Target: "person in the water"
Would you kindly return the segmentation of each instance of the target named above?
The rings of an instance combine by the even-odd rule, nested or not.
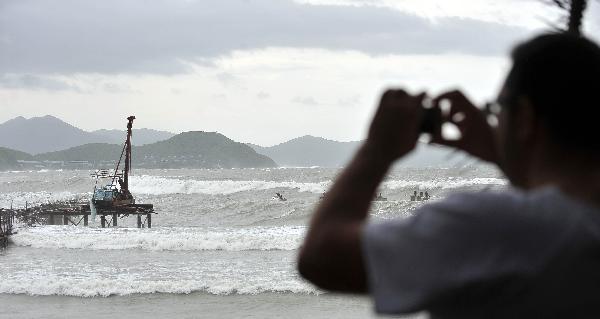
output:
[[[412,201],[416,201],[417,199],[417,191],[414,191],[414,193],[411,197],[410,200]]]

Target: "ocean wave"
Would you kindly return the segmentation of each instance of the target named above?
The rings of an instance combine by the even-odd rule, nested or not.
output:
[[[17,246],[26,246],[36,248],[70,249],[117,250],[136,249],[162,251],[224,250],[229,251],[262,250],[294,250],[299,247],[304,237],[306,230],[304,226],[257,227],[235,228],[158,228],[146,229],[124,228],[95,228],[68,226],[42,226],[44,227],[23,228],[10,238],[11,242]]]
[[[314,182],[274,181],[259,181],[253,180],[245,181],[223,180],[198,180],[160,177],[145,175],[132,177],[130,190],[134,193],[153,195],[176,194],[193,194],[226,195],[241,192],[261,190],[279,189],[283,188],[294,189],[300,192],[308,192],[319,194],[326,192],[332,183],[331,181]],[[419,180],[390,180],[383,183],[382,187],[387,189],[394,190],[402,188],[452,189],[465,187],[495,185],[507,185],[506,180],[499,178],[478,178],[464,179],[446,178],[421,181]]]
[[[196,292],[202,292],[217,295],[230,295],[234,294],[247,295],[253,295],[270,292],[287,293],[320,294],[321,292],[297,279],[257,278],[253,280],[237,280],[233,281],[214,278],[202,280],[186,280],[176,279],[147,281],[134,278],[123,277],[117,278],[74,278],[70,276],[45,275],[45,276],[26,281],[19,279],[3,278],[0,282],[0,293],[11,294],[23,294],[35,296],[47,296],[52,295],[82,297],[106,297],[120,295],[164,293],[171,294],[188,294]]]
[[[290,182],[261,181],[207,180],[194,180],[171,178],[144,175],[142,176],[133,176],[130,180],[130,189],[133,193],[154,195],[173,194],[195,194],[224,195],[247,191],[276,189],[281,188],[295,189],[301,192],[323,193],[329,185],[329,181],[325,182],[307,183],[288,181]]]
[[[77,194],[66,191],[55,192],[45,191],[39,192],[20,192],[0,193],[0,208],[22,208],[28,205],[29,207],[43,203],[62,201],[78,199],[86,194]]]
[[[391,180],[383,183],[383,187],[389,189],[394,190],[404,188],[435,189],[452,189],[476,186],[500,186],[507,185],[507,181],[505,179],[497,178],[478,178],[464,179],[449,178],[445,179],[437,179],[426,181],[404,180]]]

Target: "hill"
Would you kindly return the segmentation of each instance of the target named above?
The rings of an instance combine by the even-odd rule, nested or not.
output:
[[[23,160],[30,161],[34,158],[29,154],[19,151],[2,147],[0,147],[0,170],[5,170],[18,169],[20,166],[18,162],[19,160]]]
[[[461,152],[455,152],[455,150],[447,147],[435,145],[431,145],[424,143],[418,143],[417,147],[408,155],[400,160],[396,165],[396,167],[409,167],[414,168],[437,167],[451,168],[464,165],[473,161],[468,160],[465,154]]]
[[[64,150],[39,154],[35,155],[34,159],[38,161],[87,161],[92,163],[104,161],[115,161],[120,155],[123,147],[122,145],[103,143],[91,143],[74,147]]]
[[[323,138],[307,135],[270,147],[263,147],[252,144],[247,144],[259,153],[267,156],[271,158],[278,164],[282,166],[299,167],[309,167],[313,166],[330,167],[342,167],[349,160],[359,146],[361,142],[341,142],[329,140]]]
[[[236,168],[259,167],[276,167],[275,162],[266,156],[257,153],[252,149],[244,144],[235,142],[219,133],[201,132],[186,132],[177,135],[167,140],[141,146],[133,146],[132,151],[132,159],[134,167],[153,168]],[[78,166],[80,161],[84,161],[94,168],[101,165],[114,163],[120,156],[122,149],[122,145],[97,143],[78,146],[61,151],[39,154],[34,157],[36,161],[54,161],[71,162],[76,161]]]
[[[264,155],[259,154],[247,145],[233,141],[221,134],[213,132],[184,132],[164,141],[137,147],[134,154],[143,167],[190,167],[213,168],[236,168],[259,167],[276,167],[277,165],[272,159]]]
[[[21,116],[0,124],[0,146],[33,154],[38,154],[64,150],[78,146],[95,143],[122,144],[125,138],[125,130],[108,130],[104,129],[91,132],[84,131],[53,116],[47,115],[42,117],[35,117],[28,119]],[[133,145],[142,145],[149,144],[168,139],[174,136],[175,134],[168,132],[143,128],[133,130]]]
[[[363,141],[347,142],[341,142],[329,140],[320,137],[308,136],[304,136],[270,147],[264,147],[252,144],[246,144],[251,147],[258,153],[268,156],[281,166],[298,167],[309,167],[313,166],[328,167],[340,167],[345,166],[360,146]],[[410,154],[397,163],[396,167],[411,167],[415,168],[424,167],[452,167],[465,163],[465,155],[455,152],[449,148],[419,143],[415,151]]]
[[[84,131],[61,120],[55,117],[47,115],[43,117],[35,117],[28,119],[21,117],[16,118],[0,124],[0,146],[33,154],[49,152],[66,149],[75,146],[91,143],[106,142],[106,138]]]
[[[133,129],[133,136],[132,141],[133,145],[141,146],[142,145],[150,144],[161,141],[166,140],[176,135],[170,132],[156,130],[144,128],[140,129]],[[100,130],[92,131],[91,133],[104,138],[108,141],[113,141],[116,143],[123,143],[126,136],[126,129],[120,130],[115,129],[111,130],[102,129]]]

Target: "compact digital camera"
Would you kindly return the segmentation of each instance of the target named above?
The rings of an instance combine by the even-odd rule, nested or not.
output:
[[[442,119],[441,109],[434,107],[427,107],[423,106],[423,116],[421,121],[420,130],[423,133],[434,134],[440,130]]]

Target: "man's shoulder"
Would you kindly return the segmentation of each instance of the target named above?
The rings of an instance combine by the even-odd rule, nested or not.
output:
[[[446,198],[434,204],[441,207],[458,208],[462,210],[467,210],[474,209],[481,212],[484,208],[488,211],[492,211],[500,209],[506,210],[508,208],[518,208],[524,205],[529,201],[528,194],[519,190],[510,187],[504,190],[490,191],[468,192],[464,192],[452,194]]]
[[[510,220],[527,212],[532,205],[533,199],[531,195],[517,189],[512,188],[508,188],[503,190],[493,191],[467,192],[457,193],[450,195],[444,199],[435,202],[430,204],[424,205],[415,211],[415,217],[421,216],[426,219],[430,217],[437,218],[441,216],[458,218],[465,221],[485,221],[496,222],[499,220]]]
[[[475,214],[478,216],[503,218],[508,217],[528,218],[535,217],[546,218],[565,217],[569,214],[564,214],[564,209],[571,208],[576,208],[577,203],[563,195],[560,191],[555,188],[550,187],[532,191],[526,191],[509,187],[503,190],[494,191],[468,192],[453,194],[444,199],[430,205],[423,206],[421,210],[445,211],[449,213],[466,214]]]
[[[590,209],[578,201],[568,197],[555,188],[550,187],[531,191],[525,191],[509,187],[501,191],[490,191],[452,194],[445,199],[429,205],[424,205],[415,212],[414,223],[425,225],[433,224],[467,232],[477,229],[479,233],[483,233],[482,237],[498,237],[527,238],[536,237],[541,239],[556,236],[577,225],[588,224],[598,214],[590,214]]]

